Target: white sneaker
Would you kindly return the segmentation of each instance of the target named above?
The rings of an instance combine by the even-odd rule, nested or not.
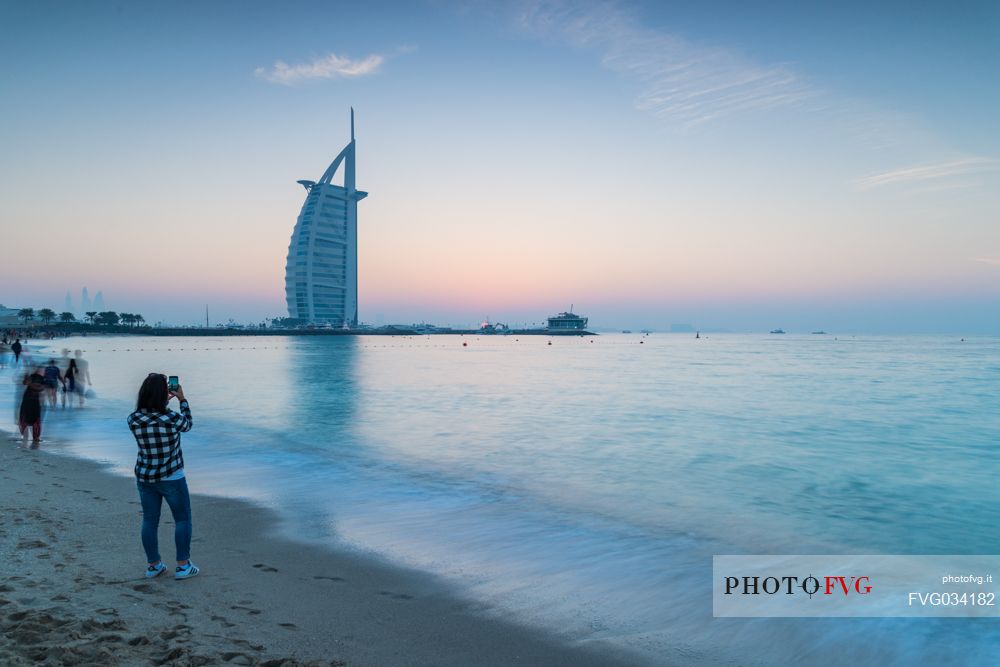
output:
[[[187,565],[183,566],[177,566],[175,569],[175,579],[180,580],[190,578],[196,576],[200,571],[198,567],[189,561]]]
[[[155,565],[150,565],[145,572],[145,578],[152,578],[157,576],[163,572],[167,571],[167,566],[162,562],[160,562]]]

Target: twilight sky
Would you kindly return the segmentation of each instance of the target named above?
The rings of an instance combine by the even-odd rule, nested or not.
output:
[[[574,304],[595,328],[664,328],[675,322],[753,332],[781,326],[790,331],[1000,333],[1000,4],[993,2],[865,3],[739,2],[281,2],[49,2],[0,0],[0,250],[0,304],[63,309],[65,292],[103,291],[107,308],[141,313],[151,322],[194,323],[208,304],[214,321],[254,321],[284,313],[283,271],[288,241],[305,193],[295,180],[318,178],[349,138],[349,105],[357,111],[358,185],[371,195],[359,205],[360,316],[363,321],[469,324],[485,319],[531,324]]]

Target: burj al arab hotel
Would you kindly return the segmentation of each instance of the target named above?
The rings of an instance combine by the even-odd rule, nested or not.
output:
[[[355,189],[356,148],[354,132],[354,112],[351,108],[351,140],[330,165],[318,182],[303,180],[298,181],[308,193],[294,228],[287,256],[285,287],[289,316],[312,323],[332,325],[336,327],[354,327],[358,324],[357,255],[357,203],[369,193]],[[330,183],[342,164],[344,165],[342,186]]]

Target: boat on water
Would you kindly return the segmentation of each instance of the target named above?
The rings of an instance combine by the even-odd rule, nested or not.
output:
[[[774,329],[769,332],[772,334],[784,334],[786,333],[783,329],[777,328],[779,329]]]
[[[632,332],[633,331],[629,330],[625,329],[627,330],[622,330],[622,333],[625,334],[631,334]]]
[[[466,330],[450,330],[454,333],[484,335],[535,335],[558,336],[593,336],[598,335],[586,330],[589,318],[572,313],[572,307],[569,311],[547,318],[547,326],[543,327],[521,328],[512,328],[508,324],[497,322],[492,322],[488,319],[480,324],[478,328]]]
[[[546,331],[550,333],[574,333],[586,331],[588,318],[574,314],[571,307],[570,311],[560,313],[554,316],[547,318],[547,324]]]
[[[480,326],[478,333],[490,335],[508,335],[513,331],[506,323],[494,323],[489,321],[488,317]]]
[[[824,335],[827,333],[824,331],[820,330],[818,331],[813,331],[812,334],[815,335]]]

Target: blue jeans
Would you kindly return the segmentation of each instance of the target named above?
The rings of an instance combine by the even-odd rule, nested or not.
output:
[[[158,527],[161,509],[161,499],[165,499],[172,513],[175,524],[176,557],[178,561],[188,560],[190,556],[190,548],[192,529],[190,501],[186,478],[171,481],[162,481],[150,483],[137,481],[143,516],[141,530],[142,543],[149,563],[154,563],[161,560],[158,548]]]

